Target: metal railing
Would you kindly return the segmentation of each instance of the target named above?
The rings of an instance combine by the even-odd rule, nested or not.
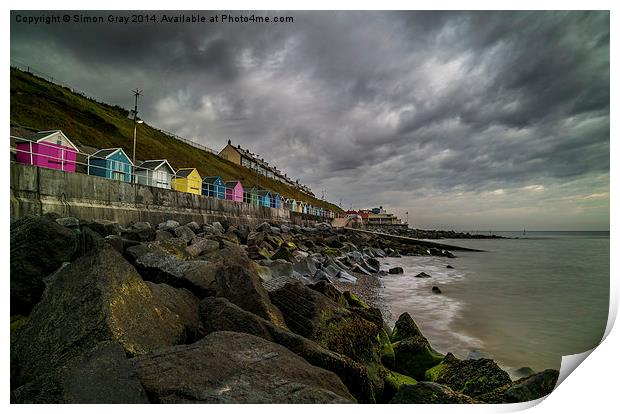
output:
[[[79,173],[131,183],[178,191],[191,193],[202,196],[273,208],[282,208],[292,211],[324,218],[336,217],[335,212],[303,203],[297,204],[289,200],[277,202],[275,197],[262,196],[251,190],[243,192],[242,201],[236,200],[231,190],[224,186],[205,182],[195,183],[184,182],[180,180],[191,180],[186,176],[178,175],[176,171],[170,173],[157,169],[153,169],[133,165],[133,163],[87,153],[65,146],[43,142],[37,142],[16,136],[10,136],[11,140],[15,140],[15,146],[10,146],[10,152],[15,155],[15,162],[33,165],[40,167],[60,170],[69,173]],[[184,186],[187,190],[178,190]],[[293,206],[302,206],[298,208]]]

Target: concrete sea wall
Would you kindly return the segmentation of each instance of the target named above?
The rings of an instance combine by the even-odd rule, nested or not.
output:
[[[143,221],[158,223],[171,218],[182,223],[192,221],[203,223],[227,219],[233,224],[259,224],[264,221],[281,222],[291,222],[291,212],[283,208],[278,209],[252,205],[136,184],[128,183],[82,174],[71,173],[11,162],[10,169],[10,214],[13,219],[52,212],[81,219],[103,219],[115,221],[122,225],[127,225],[132,222]],[[306,218],[303,224],[314,222]],[[301,221],[298,216],[292,221]]]

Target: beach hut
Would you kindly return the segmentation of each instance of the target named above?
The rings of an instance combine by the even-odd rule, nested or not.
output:
[[[244,192],[244,202],[257,206],[261,205],[260,202],[260,198],[258,194],[258,188],[256,187],[252,187],[250,188]]]
[[[160,188],[171,189],[171,182],[175,172],[167,160],[149,160],[142,162],[139,166],[135,167],[135,175],[137,184],[145,185]]]
[[[198,171],[194,168],[182,168],[177,170],[175,175],[172,180],[172,188],[177,191],[200,195],[202,194],[202,179]]]
[[[126,182],[132,182],[133,164],[122,148],[111,148],[107,149],[102,149],[87,157],[88,174]]]
[[[259,204],[262,206],[267,207],[271,207],[272,205],[272,199],[273,197],[271,193],[267,190],[258,190],[257,192],[259,199]]]
[[[240,181],[227,181],[223,184],[225,184],[225,199],[234,201],[239,202],[243,202],[244,189]]]
[[[295,212],[297,212],[297,201],[293,199],[289,199],[290,209],[290,211]]]
[[[203,178],[202,183],[202,194],[206,196],[214,197],[220,199],[225,199],[225,192],[226,188],[223,180],[218,176],[211,176]]]
[[[21,163],[70,172],[75,172],[76,166],[76,157],[78,149],[61,130],[52,130],[50,131],[42,131],[24,138],[20,137],[10,137],[15,140],[16,150],[16,161]]]
[[[275,193],[273,196],[273,208],[280,208],[281,206],[281,197],[279,193]]]

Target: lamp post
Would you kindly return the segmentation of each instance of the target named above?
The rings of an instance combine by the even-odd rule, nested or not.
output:
[[[135,104],[134,109],[132,112],[134,124],[133,147],[133,160],[132,160],[135,166],[136,156],[136,146],[137,128],[137,124],[139,123],[143,123],[143,121],[138,119],[137,115],[138,113],[138,97],[141,96],[142,90],[141,90],[137,88],[133,91],[135,99]]]

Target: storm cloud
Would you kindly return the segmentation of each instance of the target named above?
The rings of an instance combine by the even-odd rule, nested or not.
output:
[[[335,203],[358,208],[382,205],[408,217],[413,226],[464,229],[511,229],[524,227],[546,229],[609,229],[610,66],[609,62],[609,12],[261,12],[259,16],[293,16],[293,23],[263,24],[258,23],[98,24],[81,23],[28,25],[16,23],[16,16],[68,13],[11,12],[11,60],[32,66],[102,100],[130,108],[133,87],[145,89],[140,111],[147,122],[219,150],[228,139],[252,150]],[[251,12],[228,13],[249,16]],[[92,16],[97,13],[69,12]],[[217,13],[197,12],[208,17]]]

